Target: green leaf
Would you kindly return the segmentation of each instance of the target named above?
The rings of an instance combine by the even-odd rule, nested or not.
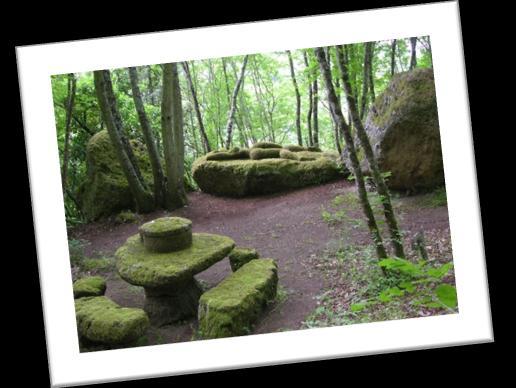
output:
[[[440,302],[447,306],[447,307],[454,308],[457,306],[457,297],[456,288],[450,285],[446,284],[440,284],[436,289],[436,295]]]
[[[361,311],[367,307],[367,303],[355,303],[350,306],[350,308],[352,312],[357,312]]]
[[[431,268],[427,270],[427,274],[432,277],[439,279],[441,279],[448,274],[453,265],[451,262],[436,268]]]
[[[410,293],[414,292],[416,290],[416,286],[411,282],[406,281],[399,284],[399,288],[400,287]]]

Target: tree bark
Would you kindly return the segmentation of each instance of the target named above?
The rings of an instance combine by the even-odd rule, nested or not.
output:
[[[337,60],[340,70],[349,110],[353,121],[353,124],[368,162],[382,202],[384,213],[391,236],[391,242],[395,252],[396,256],[403,258],[405,257],[401,232],[400,232],[390,198],[390,195],[383,177],[381,173],[367,134],[358,113],[355,97],[352,93],[349,77],[348,65],[344,57],[342,46],[336,46]]]
[[[65,134],[63,154],[62,167],[61,173],[62,177],[62,184],[63,192],[66,193],[68,172],[69,156],[70,139],[71,131],[71,122],[73,114],[73,108],[75,99],[76,91],[76,79],[74,74],[70,73],[68,76],[68,93],[66,101],[65,130]]]
[[[210,152],[211,148],[204,125],[197,96],[192,78],[190,72],[188,62],[183,62],[182,65],[187,81],[192,98],[198,124],[202,139],[203,148],[205,153]]]
[[[363,77],[363,83],[361,103],[360,112],[359,112],[361,121],[364,118],[367,106],[369,93],[370,89],[371,75],[371,70],[372,52],[373,42],[366,42],[365,45],[364,54]]]
[[[309,76],[308,85],[308,99],[309,105],[307,115],[308,142],[309,145],[312,146],[314,145],[313,139],[312,128],[312,113],[313,99],[313,95],[311,75],[310,66],[308,58],[308,54],[304,50],[303,55],[307,72]]]
[[[397,41],[395,38],[391,43],[391,77],[395,74],[396,60],[396,55]]]
[[[291,75],[296,97],[296,128],[298,143],[301,147],[303,145],[301,129],[300,117],[301,105],[300,95],[295,75],[294,65],[293,62],[291,52],[287,49],[288,61],[289,59],[290,71]]]
[[[139,82],[137,69],[134,67],[129,67],[128,70],[135,107],[137,112],[144,139],[149,156],[153,176],[154,188],[153,186],[155,204],[160,207],[164,206],[164,200],[166,193],[164,176],[156,143],[156,141],[145,110],[139,86]]]
[[[370,57],[369,76],[369,85],[370,91],[371,101],[373,104],[376,98],[375,94],[374,75],[374,54],[375,42],[371,42],[370,53]]]
[[[417,54],[416,49],[417,41],[417,37],[412,37],[410,38],[411,50],[411,57],[409,69],[410,70],[414,69],[417,65]]]
[[[165,166],[167,174],[167,197],[165,201],[167,209],[171,210],[182,207],[187,204],[187,199],[184,184],[184,144],[183,121],[180,86],[177,68],[177,63],[169,63],[163,65],[162,103],[161,112],[162,133],[165,161]]]
[[[315,78],[312,86],[313,92],[313,142],[315,146],[319,146],[319,138],[318,105],[318,83],[317,78]]]
[[[137,211],[143,213],[153,210],[153,198],[147,190],[146,184],[143,180],[130,144],[123,131],[123,126],[113,89],[111,78],[109,70],[94,71],[94,83],[97,96],[103,119],[105,123],[112,143],[123,172],[128,182],[129,188],[133,197]]]
[[[228,115],[228,119],[226,127],[226,132],[227,136],[226,141],[226,148],[229,149],[231,145],[232,141],[232,131],[237,102],[238,93],[243,80],[245,74],[245,70],[248,60],[248,54],[244,58],[240,74],[236,83],[232,94],[230,110]]]
[[[363,175],[357,155],[356,150],[350,128],[345,121],[342,112],[341,107],[336,95],[332,80],[331,72],[327,62],[322,48],[315,48],[315,53],[320,67],[321,73],[325,82],[327,91],[329,104],[332,116],[336,124],[345,137],[346,144],[346,148],[350,158],[356,183],[358,194],[363,211],[366,217],[369,230],[373,241],[375,245],[377,255],[379,259],[387,258],[387,254],[370,204],[368,198]]]

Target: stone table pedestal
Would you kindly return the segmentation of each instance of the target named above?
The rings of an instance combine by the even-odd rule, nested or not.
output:
[[[153,325],[161,326],[196,316],[199,299],[202,293],[202,289],[193,276],[198,274],[224,258],[231,252],[235,245],[233,240],[225,236],[201,233],[191,233],[191,221],[177,217],[165,217],[143,225],[140,229],[140,233],[129,238],[124,245],[117,250],[116,255],[118,272],[123,279],[131,284],[144,287],[146,298],[144,308]],[[169,241],[177,237],[181,242]],[[148,239],[146,233],[150,233],[152,238]]]

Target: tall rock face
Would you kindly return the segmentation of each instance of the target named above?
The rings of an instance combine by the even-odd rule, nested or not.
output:
[[[365,123],[365,127],[382,172],[392,172],[387,182],[390,189],[415,192],[434,188],[444,183],[444,176],[433,70],[429,69],[414,69],[416,70],[395,75],[383,94],[378,97],[370,110]],[[363,161],[364,169],[368,170],[367,162]]]
[[[134,202],[126,179],[118,160],[107,130],[103,130],[92,136],[87,145],[87,177],[80,187],[77,196],[82,212],[88,220],[94,220],[114,214],[127,209],[134,209]],[[149,188],[153,185],[151,166],[144,145],[137,141],[131,140],[132,147],[143,177]]]

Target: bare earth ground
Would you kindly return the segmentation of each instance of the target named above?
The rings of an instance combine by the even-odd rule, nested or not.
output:
[[[342,229],[330,226],[321,216],[321,210],[331,206],[331,202],[336,196],[355,190],[354,184],[345,180],[274,195],[240,199],[222,198],[198,192],[189,194],[189,206],[173,212],[156,212],[143,216],[140,223],[116,225],[112,222],[104,221],[79,226],[70,232],[69,238],[89,241],[85,248],[85,257],[112,257],[117,248],[130,236],[137,233],[138,225],[145,221],[166,215],[182,216],[193,220],[193,232],[203,232],[227,235],[234,239],[237,245],[256,248],[262,257],[272,257],[278,261],[281,301],[271,306],[254,328],[253,334],[301,329],[305,319],[317,306],[317,296],[336,284],[314,265],[314,259],[323,255],[342,239]],[[433,207],[419,206],[421,196],[401,198],[395,201],[402,210],[401,227],[410,235],[424,229],[426,236],[438,235],[435,241],[447,240],[442,244],[450,244],[447,206]],[[142,307],[144,299],[143,289],[129,284],[120,279],[115,269],[101,272],[108,280],[106,296],[123,306],[132,307]],[[180,342],[193,339],[197,323],[193,319],[182,323],[149,330],[148,340],[149,344]],[[204,286],[213,287],[231,273],[229,261],[225,259],[197,276]],[[367,244],[369,238],[365,230],[356,230],[346,237],[346,241],[355,244]]]

